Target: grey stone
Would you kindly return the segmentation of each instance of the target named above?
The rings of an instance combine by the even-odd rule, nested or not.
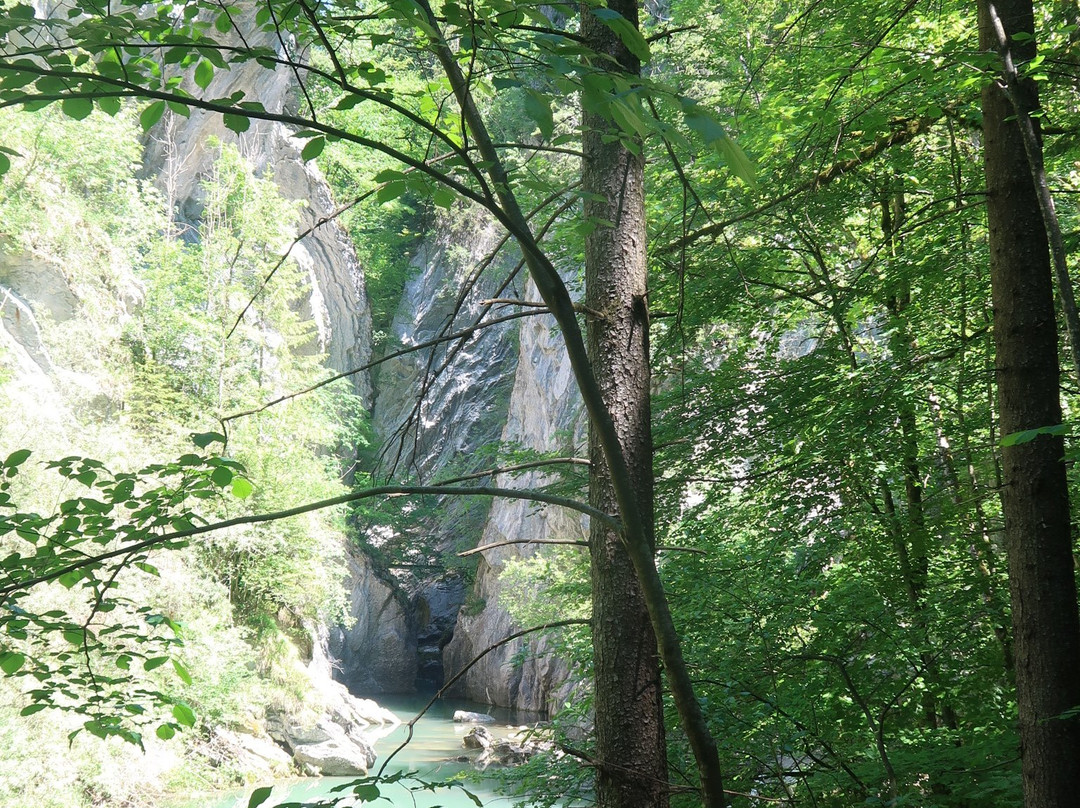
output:
[[[506,424],[501,437],[505,441],[543,452],[569,453],[559,433],[573,432],[580,446],[584,428],[579,399],[570,367],[552,319],[548,315],[521,321],[519,354]],[[470,668],[451,694],[510,708],[544,713],[563,705],[576,684],[566,663],[554,655],[544,639],[533,637],[529,639],[529,652],[518,665],[514,657],[522,657],[525,642],[521,639],[498,646]],[[519,543],[486,550],[477,570],[472,600],[485,606],[477,614],[460,613],[452,639],[444,651],[444,665],[448,678],[463,669],[481,652],[522,627],[514,624],[502,600],[503,588],[499,577],[508,560],[528,557],[545,549],[539,544]],[[494,544],[510,540],[587,539],[587,519],[558,507],[539,508],[522,500],[495,499],[478,545]],[[516,476],[515,486],[538,488],[551,479],[540,470]],[[527,300],[536,294],[530,283],[524,293]]]
[[[354,741],[346,742],[335,740],[329,740],[321,743],[298,745],[293,752],[295,760],[299,763],[310,767],[325,776],[339,776],[364,775],[374,763],[376,758],[374,751],[370,748]]]
[[[454,712],[453,721],[459,723],[492,724],[496,722],[495,718],[487,714],[483,713],[459,710]]]
[[[408,606],[407,598],[395,581],[379,576],[369,558],[351,547],[348,551],[349,579],[346,584],[349,595],[351,625],[334,627],[331,631],[329,650],[340,665],[340,677],[352,693],[373,694],[410,692],[414,691],[418,665],[416,630]]]
[[[462,744],[465,748],[476,749],[485,749],[490,747],[494,742],[494,738],[489,730],[482,726],[476,726],[465,735],[462,740]]]

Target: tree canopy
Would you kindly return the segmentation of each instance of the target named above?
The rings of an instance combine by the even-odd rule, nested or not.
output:
[[[720,9],[691,0],[645,5],[613,3],[442,2],[75,3],[48,14],[14,3],[0,21],[0,106],[35,111],[54,105],[76,122],[136,112],[144,132],[171,116],[218,114],[234,134],[265,120],[289,126],[304,161],[319,161],[363,228],[386,321],[404,270],[385,255],[400,246],[402,212],[482,209],[502,227],[518,261],[500,289],[524,266],[541,300],[490,299],[477,319],[452,318],[437,339],[460,351],[475,331],[540,310],[555,317],[591,427],[588,493],[575,481],[553,493],[446,479],[427,486],[390,462],[333,503],[392,493],[519,496],[590,515],[591,592],[564,586],[559,595],[592,603],[592,644],[580,663],[592,671],[597,737],[575,756],[597,770],[600,805],[708,804],[1051,805],[1076,784],[1078,692],[1046,666],[1069,670],[1080,645],[1062,409],[1071,414],[1077,389],[1056,375],[1075,313],[1069,275],[1075,249],[1077,13],[1066,4],[963,5],[778,3]],[[5,597],[14,605],[40,577],[90,593],[88,618],[11,611],[0,668],[45,682],[28,711],[49,703],[64,675],[92,733],[138,739],[110,682],[96,681],[69,647],[58,669],[36,668],[28,626],[61,635],[85,657],[106,651],[88,631],[122,566],[150,564],[146,553],[203,531],[184,503],[230,491],[244,497],[273,468],[195,453],[126,474],[77,457],[55,462],[56,471],[91,490],[46,516],[17,511],[2,527],[36,549],[7,556]],[[220,162],[222,220],[206,217],[197,249],[155,271],[169,274],[137,340],[149,357],[138,390],[205,360],[190,400],[225,420],[196,437],[204,449],[329,379],[300,365],[289,390],[266,391],[255,375],[254,336],[232,331],[261,317],[289,325],[287,281],[247,248],[260,219],[290,217],[236,162]],[[246,69],[290,75],[294,96],[270,104],[231,81]],[[225,288],[206,284],[197,267],[225,260],[240,268]],[[187,704],[150,692],[174,711],[158,735],[195,721]],[[5,184],[25,170],[25,154],[0,145]],[[218,556],[251,571],[242,549],[223,541]],[[1054,585],[1046,615],[1020,607]],[[222,298],[250,299],[235,326]],[[15,451],[3,466],[13,480],[28,456]],[[217,360],[197,348],[199,340],[229,347]],[[169,656],[140,650],[147,671]],[[235,182],[250,189],[242,205],[229,200]],[[267,500],[248,516],[281,508]],[[280,578],[272,564],[254,577]]]

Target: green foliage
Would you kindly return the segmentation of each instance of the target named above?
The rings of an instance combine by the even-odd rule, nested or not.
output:
[[[281,200],[269,178],[257,177],[235,149],[223,148],[204,189],[208,212],[195,241],[180,242],[156,194],[134,177],[141,166],[136,117],[127,107],[112,118],[95,113],[76,123],[46,109],[27,116],[1,111],[12,167],[0,181],[0,232],[13,266],[28,259],[57,263],[74,299],[76,315],[60,323],[35,310],[52,362],[68,375],[63,386],[38,393],[6,350],[3,374],[19,381],[0,390],[0,443],[4,448],[0,551],[7,574],[0,649],[0,735],[5,736],[4,756],[30,772],[51,770],[35,754],[70,761],[63,779],[0,781],[0,803],[49,805],[162,804],[165,792],[235,785],[245,774],[233,764],[207,763],[203,734],[225,725],[256,733],[268,706],[292,709],[310,697],[310,685],[291,640],[303,638],[305,622],[342,612],[342,526],[331,514],[249,531],[236,527],[213,538],[167,538],[179,529],[341,493],[335,451],[351,445],[363,426],[356,399],[342,383],[248,421],[229,423],[227,456],[207,455],[226,439],[216,415],[252,406],[324,376],[313,332],[295,313],[309,293],[306,276],[291,262],[281,264],[267,289],[255,294],[291,240],[296,208]],[[125,744],[95,747],[82,739],[115,736],[143,746],[154,763],[133,765]],[[17,583],[39,573],[60,576],[27,592]],[[257,298],[231,338],[226,337],[247,301]],[[69,455],[48,465],[35,459]]]
[[[188,454],[169,464],[156,464],[132,473],[113,473],[98,461],[73,456],[45,464],[80,494],[66,499],[48,516],[21,510],[10,489],[30,451],[22,450],[11,453],[2,465],[4,480],[0,484],[0,507],[13,510],[0,518],[0,535],[6,555],[1,564],[8,582],[2,593],[5,601],[0,630],[5,636],[5,649],[0,655],[0,668],[8,675],[34,678],[38,686],[28,691],[29,704],[21,711],[26,716],[52,706],[84,716],[83,729],[100,737],[115,735],[141,745],[141,727],[158,719],[157,708],[171,702],[174,721],[164,726],[193,725],[194,717],[187,705],[173,701],[142,676],[171,661],[178,677],[190,681],[190,674],[171,654],[180,641],[181,628],[172,617],[131,600],[117,591],[128,574],[160,574],[149,561],[151,550],[182,548],[202,520],[194,508],[196,502],[220,496],[221,473],[244,474],[243,466],[226,458]],[[67,607],[40,611],[30,605],[30,584],[43,581],[79,593]]]
[[[269,31],[283,25],[302,42],[343,42],[333,56],[314,47],[306,96],[312,119],[301,156],[319,160],[340,191],[377,202],[349,212],[348,226],[369,269],[375,324],[383,343],[419,232],[435,207],[454,209],[454,197],[492,206],[493,193],[447,79],[433,69],[432,49],[447,41],[496,137],[510,182],[557,261],[580,263],[580,235],[605,224],[574,219],[577,121],[570,98],[609,122],[606,138],[681,161],[649,159],[654,269],[648,288],[656,322],[658,540],[696,552],[665,552],[662,565],[733,790],[797,805],[906,804],[945,806],[1018,803],[996,447],[1035,439],[1040,428],[1001,438],[995,434],[985,226],[973,207],[981,197],[977,95],[994,58],[975,54],[970,10],[953,5],[897,8],[872,2],[725,6],[682,0],[644,33],[604,6],[538,8],[505,2],[441,3],[437,20],[405,0],[373,10],[350,2],[315,8],[308,19],[295,4],[261,4],[255,19]],[[254,243],[273,251],[291,214],[234,155],[224,150],[198,245],[154,244],[146,319],[127,331],[136,385],[128,417],[144,431],[164,419],[203,430],[200,414],[222,414],[309,378],[296,350],[309,337],[287,317],[296,299],[260,295],[235,341],[222,336],[269,268]],[[224,114],[226,127],[243,132],[257,101],[188,96],[162,64],[191,69],[194,85],[205,90],[227,63],[278,58],[266,48],[223,49],[231,17],[213,2],[177,7],[135,3],[50,22],[58,41],[75,26],[84,50],[17,53],[0,64],[0,103],[39,107],[55,102],[82,126],[101,125],[102,113],[133,117],[117,100],[128,93],[172,93],[171,107],[201,106]],[[328,555],[295,526],[217,536],[203,548],[205,566],[218,570],[247,625],[273,639],[267,615],[279,606],[309,616],[323,597],[306,598],[304,568]],[[230,448],[256,479],[327,485],[310,450],[327,443],[324,421],[303,432],[326,402],[249,419],[230,433]],[[542,618],[545,609],[588,611],[576,555],[510,565],[505,580],[519,617]],[[438,557],[414,525],[436,517],[436,502],[359,508],[354,515],[387,530],[386,557],[427,564]],[[616,75],[575,36],[579,13],[595,15],[650,69],[641,82]],[[1075,87],[1032,64],[1046,84],[1045,117],[1066,133],[1075,128]],[[1075,143],[1063,136],[1047,152],[1057,187],[1076,191]],[[1053,21],[1043,64],[1075,67],[1073,29]],[[1,153],[5,206],[33,162],[22,144]],[[30,6],[14,5],[0,26],[11,42],[40,33]],[[12,647],[0,665],[17,676],[33,665],[33,655]],[[244,507],[278,507],[286,494],[260,485]],[[137,123],[150,129],[171,105],[159,98],[143,108]],[[27,196],[4,213],[29,227],[35,216]],[[273,321],[285,348],[276,351],[259,327]],[[672,759],[682,769],[685,739],[671,732]],[[105,198],[137,186],[94,181]],[[301,435],[297,454],[271,434]],[[119,38],[135,43],[123,54],[108,44]],[[1062,204],[1064,221],[1075,224],[1075,205]],[[75,252],[76,239],[46,236]],[[220,468],[214,485],[233,485]],[[280,368],[267,379],[265,356]]]

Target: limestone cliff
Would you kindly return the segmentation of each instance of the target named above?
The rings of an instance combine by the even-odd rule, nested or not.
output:
[[[387,693],[412,692],[417,675],[418,659],[415,621],[405,595],[395,581],[377,573],[369,557],[351,548],[348,553],[349,580],[348,585],[350,610],[348,624],[331,627],[329,635],[329,652],[333,657],[341,679],[351,692],[368,695]]]
[[[553,332],[554,319],[548,316],[526,319],[520,327],[519,357],[502,440],[539,451],[565,453],[581,440],[580,405],[576,387],[560,338]],[[477,700],[518,709],[544,712],[562,705],[571,685],[567,664],[552,656],[544,640],[529,639],[529,652],[518,665],[512,660],[522,652],[525,641],[519,639],[495,650],[468,671],[455,693]],[[477,654],[521,627],[513,624],[504,602],[500,573],[508,560],[529,556],[544,549],[536,544],[522,543],[493,548],[484,552],[477,572],[474,601],[483,607],[475,614],[460,613],[452,640],[443,654],[447,677],[462,669]],[[495,500],[479,543],[480,547],[509,540],[587,539],[587,523],[579,514],[552,507],[539,508],[522,500]],[[544,472],[532,472],[516,478],[514,486],[539,487],[545,480]]]
[[[371,321],[362,272],[353,245],[334,215],[337,207],[324,180],[314,163],[302,161],[298,144],[283,124],[254,120],[246,133],[238,134],[226,128],[220,115],[194,110],[186,118],[169,111],[148,135],[145,160],[146,173],[164,193],[175,218],[182,224],[195,225],[201,217],[204,195],[202,184],[209,176],[220,143],[235,143],[260,175],[271,175],[284,198],[302,203],[296,243],[289,254],[310,275],[311,289],[307,307],[318,328],[321,349],[327,353],[329,366],[344,373],[367,364],[371,356]],[[253,61],[218,71],[207,89],[211,96],[226,97],[240,90],[258,99],[270,113],[284,111],[294,100],[296,83],[291,73],[282,67],[272,72]],[[368,373],[358,373],[350,377],[364,401],[370,404],[371,390]],[[248,34],[249,44],[276,47],[278,42],[267,32]]]

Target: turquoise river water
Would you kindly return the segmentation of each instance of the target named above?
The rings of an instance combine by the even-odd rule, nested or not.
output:
[[[500,722],[490,727],[495,736],[504,735],[506,725],[536,721],[536,716],[512,714],[507,711],[463,701],[440,700],[415,724],[412,741],[390,761],[384,774],[399,772],[416,772],[416,778],[429,782],[444,781],[473,768],[469,765],[447,760],[465,753],[461,739],[471,726],[453,723],[452,718],[455,709],[488,712]],[[335,786],[356,781],[356,777],[323,777],[254,784],[246,790],[214,795],[190,802],[185,808],[247,808],[251,792],[258,786],[273,785],[271,796],[262,806],[269,808],[283,802],[321,801],[350,792],[332,792]],[[460,789],[440,787],[433,791],[413,790],[419,785],[414,779],[398,784],[379,785],[381,799],[369,805],[408,808],[477,808],[471,797]],[[376,773],[388,755],[405,740],[407,732],[405,725],[427,701],[420,699],[380,699],[379,703],[394,712],[404,723],[375,743],[378,758],[371,773]],[[485,808],[511,808],[513,799],[495,795],[492,782],[471,780],[463,783],[470,793],[480,799]],[[360,804],[344,799],[340,808]]]

